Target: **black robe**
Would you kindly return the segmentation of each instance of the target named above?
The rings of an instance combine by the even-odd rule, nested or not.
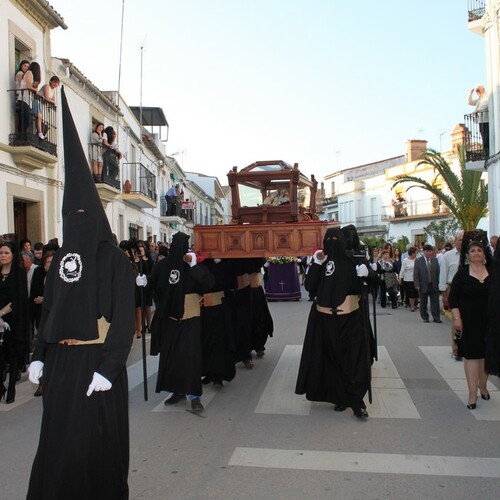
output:
[[[252,315],[251,290],[249,285],[238,289],[238,278],[249,274],[246,259],[227,259],[227,263],[229,271],[230,286],[230,290],[227,297],[231,313],[233,329],[235,333],[235,341],[236,345],[235,356],[235,361],[246,361],[252,359]]]
[[[53,500],[62,499],[103,500],[128,499],[129,434],[128,419],[128,388],[126,362],[133,341],[134,325],[134,279],[130,263],[121,250],[106,241],[99,246],[97,257],[98,279],[98,314],[110,323],[108,333],[104,344],[68,346],[57,342],[46,343],[48,332],[44,331],[44,324],[51,313],[46,304],[50,304],[50,299],[45,300],[40,332],[33,359],[44,362],[43,381],[43,412],[39,445],[32,469],[27,499]],[[95,371],[113,383],[109,391],[92,393],[88,398],[86,393]],[[73,338],[71,325],[67,324],[67,338]],[[47,287],[46,296],[51,288]]]
[[[227,265],[227,261],[223,260],[217,263],[210,258],[203,263],[210,271],[214,277],[215,283],[212,289],[208,290],[209,293],[218,292],[224,292],[225,296],[222,299],[222,304],[201,308],[203,357],[203,376],[207,377],[208,381],[231,381],[235,375],[235,343],[233,327],[231,319],[231,311],[227,296],[229,289],[229,277]]]
[[[162,305],[155,313],[152,324],[151,355],[160,354],[160,358],[156,388],[156,392],[166,391],[178,394],[202,395],[201,379],[202,375],[202,357],[201,320],[199,316],[184,320],[174,319],[162,310],[165,304],[163,299],[169,288],[168,280],[163,277],[162,268],[169,266],[166,258],[158,264],[157,282],[155,288],[156,295]],[[214,286],[214,278],[203,264],[198,264],[192,267],[185,263],[182,272],[181,283],[184,295],[193,293],[202,294]]]
[[[308,321],[295,392],[299,394],[305,394],[308,400],[328,402],[354,408],[364,408],[363,399],[370,387],[373,343],[370,326],[364,318],[365,312],[363,306],[349,314],[341,315],[320,313],[317,309],[316,300],[312,305]],[[310,267],[305,283],[306,289],[315,296],[324,276],[327,262],[322,265],[314,264]],[[350,266],[353,284],[358,280],[354,264],[349,260],[345,260],[339,265]],[[348,274],[347,269],[343,269],[343,275]],[[347,294],[356,294],[356,289]]]

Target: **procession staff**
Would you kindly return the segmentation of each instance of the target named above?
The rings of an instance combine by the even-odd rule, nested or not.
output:
[[[47,276],[38,340],[29,369],[29,379],[37,385],[43,372],[43,412],[39,445],[32,468],[27,499],[91,499],[105,500],[128,497],[129,434],[128,417],[128,387],[126,363],[133,339],[134,325],[134,278],[130,264],[122,251],[114,245],[111,230],[95,186],[63,90],[62,106],[65,173],[65,185],[63,203],[63,245],[54,257]]]

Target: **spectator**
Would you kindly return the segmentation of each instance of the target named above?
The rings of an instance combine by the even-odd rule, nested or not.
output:
[[[463,237],[464,232],[459,232],[454,239],[455,243],[455,248],[445,253],[441,261],[439,279],[439,289],[442,294],[442,298],[443,308],[445,311],[449,310],[449,305],[448,298],[451,284],[459,266]],[[452,354],[456,361],[461,361],[462,357],[458,353],[458,348],[455,337],[455,329],[452,323],[451,332],[451,340]]]
[[[34,262],[34,264],[38,266],[42,265],[42,260],[44,247],[43,243],[39,242],[36,242],[33,248]]]
[[[28,239],[22,239],[20,243],[20,251],[23,252],[30,252],[32,251],[31,246],[31,241]]]
[[[433,247],[426,243],[423,247],[424,255],[416,259],[414,270],[414,284],[419,293],[420,305],[420,314],[422,319],[425,323],[429,323],[428,304],[430,298],[432,316],[435,323],[442,323],[440,318],[439,299],[439,265],[437,259],[433,255]]]
[[[32,62],[30,65],[23,78],[25,82],[25,88],[30,92],[23,92],[27,95],[23,97],[28,100],[28,104],[30,107],[36,122],[36,128],[38,136],[41,140],[45,140],[45,136],[42,131],[42,116],[39,102],[36,95],[41,81],[41,72],[40,65],[36,62]]]
[[[488,315],[488,301],[490,282],[489,266],[490,262],[490,254],[486,251],[487,241],[485,233],[477,231],[465,232],[464,239],[464,246],[461,253],[461,265],[454,277],[451,286],[449,300],[458,346],[458,355],[465,357],[464,366],[468,389],[468,400],[467,407],[471,410],[476,408],[478,387],[482,400],[490,400],[490,395],[487,389],[487,380],[488,376],[485,370],[485,343]]]
[[[165,195],[166,201],[166,207],[167,211],[165,215],[170,216],[176,215],[176,200],[179,195],[180,189],[178,184],[174,185],[176,186],[171,186],[167,191]]]
[[[103,164],[106,168],[106,174],[112,179],[117,179],[119,172],[119,162],[122,157],[122,153],[119,151],[116,139],[117,135],[112,126],[108,126],[104,131],[107,137],[107,141],[104,142],[103,155]]]
[[[24,362],[28,349],[29,326],[28,299],[26,274],[20,261],[20,255],[15,244],[11,242],[4,242],[0,247],[0,335],[1,339],[0,346],[0,355],[1,373],[6,372],[6,364],[9,364],[9,377],[8,390],[0,381],[0,401],[6,394],[6,403],[11,405],[15,400],[16,390],[15,386],[20,369]]]
[[[382,250],[382,257],[378,262],[378,272],[380,276],[380,303],[382,308],[385,308],[387,303],[387,295],[388,293],[393,309],[397,309],[397,278],[394,266],[394,262],[390,257],[390,251],[387,247]]]
[[[102,182],[103,158],[103,145],[110,147],[103,135],[104,126],[102,123],[98,122],[95,126],[94,130],[91,135],[90,149],[90,153],[92,164],[92,168],[94,176],[94,180],[97,184]]]
[[[414,268],[416,257],[416,247],[410,246],[408,250],[408,258],[402,262],[399,278],[401,285],[401,287],[404,291],[405,299],[405,303],[411,306],[411,310],[412,312],[416,310],[416,302],[418,294],[414,284]]]
[[[478,85],[470,90],[468,98],[468,104],[475,107],[474,114],[479,127],[479,131],[482,138],[483,150],[487,158],[489,155],[489,126],[488,103],[489,98],[483,85]],[[472,98],[475,91],[477,95],[477,98]]]
[[[18,119],[18,132],[24,136],[29,125],[30,114],[29,92],[26,88],[26,81],[24,76],[29,67],[30,63],[26,60],[22,60],[19,65],[18,71],[16,73],[15,78],[16,100],[15,108]],[[26,139],[26,136],[21,138]]]
[[[494,235],[490,237],[490,248],[492,255],[494,255],[496,250],[498,240],[498,236]]]
[[[48,83],[42,86],[38,93],[42,97],[48,102],[56,106],[56,90],[60,83],[60,79],[56,76],[52,76]]]

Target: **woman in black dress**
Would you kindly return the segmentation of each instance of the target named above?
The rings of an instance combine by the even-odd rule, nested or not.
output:
[[[8,389],[0,382],[0,401],[6,394],[6,404],[15,402],[15,386],[19,371],[27,353],[29,338],[29,325],[27,279],[25,269],[21,267],[19,255],[15,244],[11,242],[4,242],[0,247],[0,319],[2,320],[0,336],[0,362],[2,375],[9,365],[9,378]]]
[[[449,298],[458,347],[458,356],[463,356],[465,373],[469,392],[467,408],[476,409],[478,386],[482,400],[489,400],[490,396],[487,389],[487,380],[488,376],[485,370],[485,341],[488,313],[488,299],[490,284],[490,280],[488,268],[489,260],[484,242],[480,240],[471,240],[469,235],[468,244],[464,245],[467,260],[463,259],[464,254],[462,250],[462,264],[452,282]],[[467,232],[464,236],[464,243],[466,243]],[[475,230],[473,236],[478,236]]]

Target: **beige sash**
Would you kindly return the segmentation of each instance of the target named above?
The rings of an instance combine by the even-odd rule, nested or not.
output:
[[[184,320],[200,316],[200,301],[202,300],[202,296],[196,293],[185,294],[184,308],[184,312],[183,316],[180,320]],[[169,317],[172,319],[177,320],[178,318]]]
[[[262,274],[258,272],[254,273],[250,273],[249,278],[250,287],[253,288],[258,288],[262,286]]]
[[[207,293],[202,296],[202,300],[201,305],[204,307],[210,307],[220,305],[222,304],[222,300],[224,297],[224,291],[217,291],[219,292]]]
[[[343,303],[339,305],[335,312],[336,315],[344,315],[349,314],[359,309],[359,295],[347,295]],[[332,308],[329,308],[317,305],[317,310],[322,313],[332,315],[333,313]]]
[[[80,340],[72,338],[59,341],[59,345],[60,344],[75,346],[81,345],[104,344],[110,325],[104,317],[100,317],[97,322],[98,328],[98,338],[93,340],[85,341]]]

